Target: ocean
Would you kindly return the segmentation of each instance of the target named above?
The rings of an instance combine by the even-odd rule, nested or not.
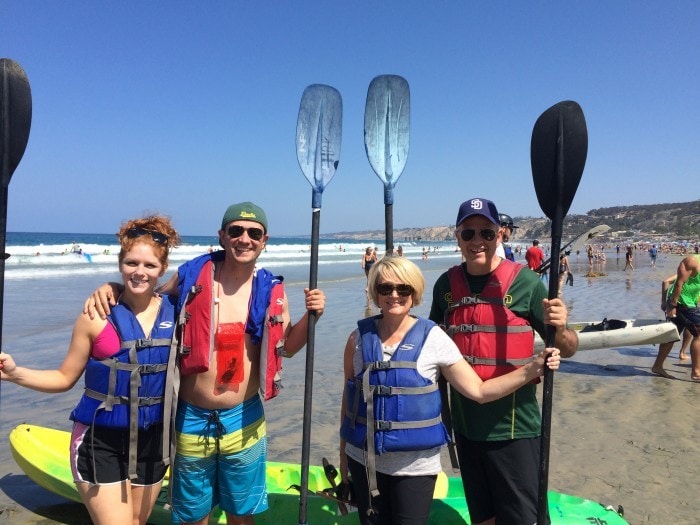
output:
[[[104,278],[110,275],[117,275],[117,258],[119,247],[114,234],[38,233],[7,232],[6,251],[12,256],[5,262],[5,279],[9,281],[41,278],[100,275]],[[278,274],[284,275],[288,282],[296,282],[304,278],[308,279],[311,242],[310,237],[271,237],[259,259],[259,264]],[[367,246],[377,247],[381,253],[384,247],[373,241],[359,241],[355,239],[321,239],[319,243],[319,278],[343,278],[343,276],[356,275],[362,256]],[[170,272],[184,262],[212,249],[218,249],[218,237],[213,236],[186,236],[182,238],[182,244],[170,253]],[[428,247],[432,259],[454,256],[456,243],[435,242],[425,243],[394,243],[403,246],[405,256],[421,258],[423,249]],[[82,253],[71,252],[75,242]]]

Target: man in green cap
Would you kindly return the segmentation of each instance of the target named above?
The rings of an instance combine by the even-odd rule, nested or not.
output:
[[[268,506],[265,478],[266,460],[266,427],[262,399],[274,397],[278,391],[282,356],[291,357],[306,344],[309,310],[320,316],[326,304],[322,290],[304,290],[306,312],[296,324],[292,324],[281,278],[255,265],[268,239],[268,222],[264,209],[251,202],[231,204],[225,212],[218,233],[221,249],[186,262],[160,291],[179,296],[180,317],[179,344],[181,381],[176,421],[176,454],[171,476],[173,522],[207,524],[211,510],[217,505],[226,512],[229,524],[253,524],[255,515],[266,510]],[[112,288],[104,289],[96,308],[100,312],[114,304]]]

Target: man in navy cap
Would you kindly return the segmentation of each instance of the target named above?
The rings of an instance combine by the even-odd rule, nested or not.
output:
[[[556,328],[555,345],[564,357],[571,357],[579,347],[576,333],[566,328],[567,310],[561,299],[547,299],[547,291],[537,274],[524,266],[496,256],[501,219],[494,203],[480,197],[463,202],[458,211],[455,234],[464,262],[452,268],[438,278],[434,287],[430,319],[442,325],[483,380],[504,374],[532,359],[535,329],[544,339],[546,323]],[[501,400],[479,405],[451,389],[451,414],[462,477],[471,519],[475,525],[518,525],[535,523],[537,518],[538,472],[541,420],[535,384],[529,384]]]

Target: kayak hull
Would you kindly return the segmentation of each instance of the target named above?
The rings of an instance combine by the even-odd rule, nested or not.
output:
[[[602,322],[576,322],[568,323],[567,327],[577,332],[579,340],[579,350],[586,350],[660,344],[668,342],[675,342],[680,340],[677,328],[673,323],[669,321],[650,319],[629,319],[627,320],[611,320],[612,327],[606,330],[602,330]],[[535,336],[535,348],[539,353],[544,347],[544,343],[537,333]]]
[[[16,462],[29,478],[42,487],[69,500],[80,502],[80,498],[74,485],[68,459],[69,441],[70,436],[68,432],[37,426],[22,424],[13,429],[10,434],[11,451]],[[299,493],[289,486],[300,484],[301,470],[299,465],[268,461],[267,468],[267,480],[269,499],[269,510],[256,516],[256,524],[272,525],[298,523]],[[552,525],[588,525],[592,523],[605,523],[609,525],[620,525],[629,524],[613,509],[583,498],[549,491],[548,496]],[[431,509],[430,524],[470,524],[460,477],[447,477],[442,472],[436,485],[436,492]],[[358,520],[354,512],[344,516],[338,515],[336,502],[313,494],[307,498],[307,522],[316,525],[333,525],[356,524]],[[167,495],[167,478],[148,523],[167,525],[171,524],[171,514],[165,507]],[[313,491],[322,490],[330,486],[322,466],[311,466],[309,472],[309,489]],[[217,509],[212,514],[210,523],[226,523],[223,514]]]

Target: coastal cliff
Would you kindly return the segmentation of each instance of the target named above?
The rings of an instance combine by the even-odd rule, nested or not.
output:
[[[597,225],[606,224],[612,228],[606,236],[602,236],[600,240],[611,239],[632,241],[645,240],[689,241],[696,242],[700,239],[700,199],[692,202],[608,207],[591,210],[586,215],[576,214],[569,215],[565,218],[563,229],[565,237],[575,236]],[[454,225],[449,225],[394,229],[394,242],[407,242],[449,241],[454,239]],[[537,238],[546,238],[551,235],[551,221],[545,217],[516,217],[513,223],[518,226],[510,241],[526,240]],[[323,238],[330,239],[334,238],[384,241],[384,229],[355,232],[341,232],[320,235]]]

